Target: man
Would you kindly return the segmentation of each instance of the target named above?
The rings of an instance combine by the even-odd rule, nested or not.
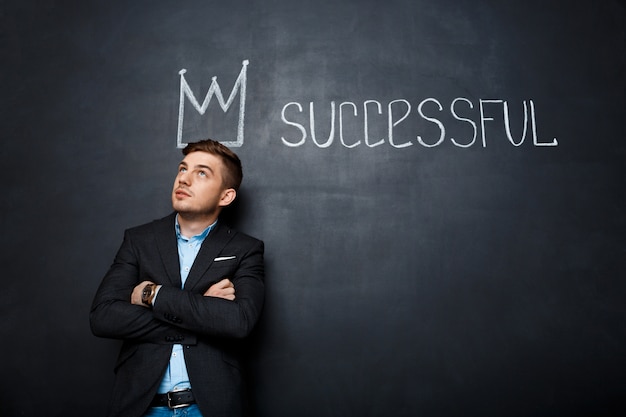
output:
[[[233,202],[242,179],[241,163],[236,154],[218,142],[207,140],[190,144],[183,150],[184,158],[179,166],[172,193],[174,213],[164,218],[126,231],[122,245],[96,293],[90,315],[91,329],[96,336],[121,339],[123,343],[115,368],[116,377],[108,417],[170,416],[184,406],[188,416],[229,417],[246,415],[246,405],[239,353],[241,340],[250,334],[259,317],[264,299],[264,283],[263,242],[233,230],[217,220],[221,211]]]

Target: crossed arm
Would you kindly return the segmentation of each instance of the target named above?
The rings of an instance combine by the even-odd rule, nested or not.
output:
[[[154,305],[151,309],[141,302],[141,294],[146,284],[154,282],[150,280],[152,276],[158,276],[159,269],[145,271],[145,263],[140,269],[138,253],[148,249],[138,249],[132,242],[131,236],[127,235],[111,269],[107,274],[96,294],[90,315],[92,332],[97,336],[154,343],[165,343],[172,335],[185,337],[185,343],[194,344],[198,337],[209,336],[232,338],[241,338],[247,336],[258,320],[263,303],[263,245],[260,241],[249,243],[246,250],[237,252],[240,262],[233,274],[215,283],[202,293],[166,286],[160,288]],[[137,284],[140,276],[145,277]]]
[[[221,298],[232,301],[235,299],[235,288],[232,282],[227,278],[224,279],[214,284],[207,289],[203,296]],[[130,298],[131,304],[143,306],[144,307],[150,307],[142,302],[142,297],[143,289],[149,284],[157,285],[151,281],[143,281],[134,288]]]

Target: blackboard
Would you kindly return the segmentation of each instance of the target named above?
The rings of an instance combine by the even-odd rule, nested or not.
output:
[[[2,250],[0,414],[4,416],[104,416],[119,342],[92,337],[87,319],[91,300],[121,241],[123,230],[170,213],[169,195],[182,143],[210,137],[230,144],[244,162],[244,182],[238,202],[225,217],[239,229],[266,241],[267,304],[249,347],[249,380],[258,416],[550,416],[617,415],[626,412],[626,358],[625,73],[625,6],[619,1],[354,1],[144,1],[122,2],[27,0],[0,4],[2,167]]]

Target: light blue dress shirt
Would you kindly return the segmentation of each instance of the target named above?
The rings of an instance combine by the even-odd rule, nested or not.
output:
[[[183,288],[191,268],[204,240],[215,226],[217,221],[205,229],[201,234],[188,238],[181,234],[177,215],[175,224],[177,237],[180,272]],[[176,343],[173,347],[168,368],[165,373],[158,391],[158,393],[162,393],[189,388],[191,387],[184,359],[183,350],[183,346]],[[153,303],[157,304],[158,293],[156,293]]]

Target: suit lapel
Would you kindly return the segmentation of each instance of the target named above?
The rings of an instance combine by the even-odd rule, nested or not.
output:
[[[178,250],[175,223],[175,213],[174,213],[156,222],[156,230],[155,230],[157,246],[165,269],[169,279],[172,285],[178,288],[180,288],[182,284],[180,273]]]
[[[185,289],[192,290],[198,283],[227,243],[231,240],[234,234],[228,227],[218,222],[214,229],[211,231],[204,241],[197,256],[196,257],[185,283]]]

